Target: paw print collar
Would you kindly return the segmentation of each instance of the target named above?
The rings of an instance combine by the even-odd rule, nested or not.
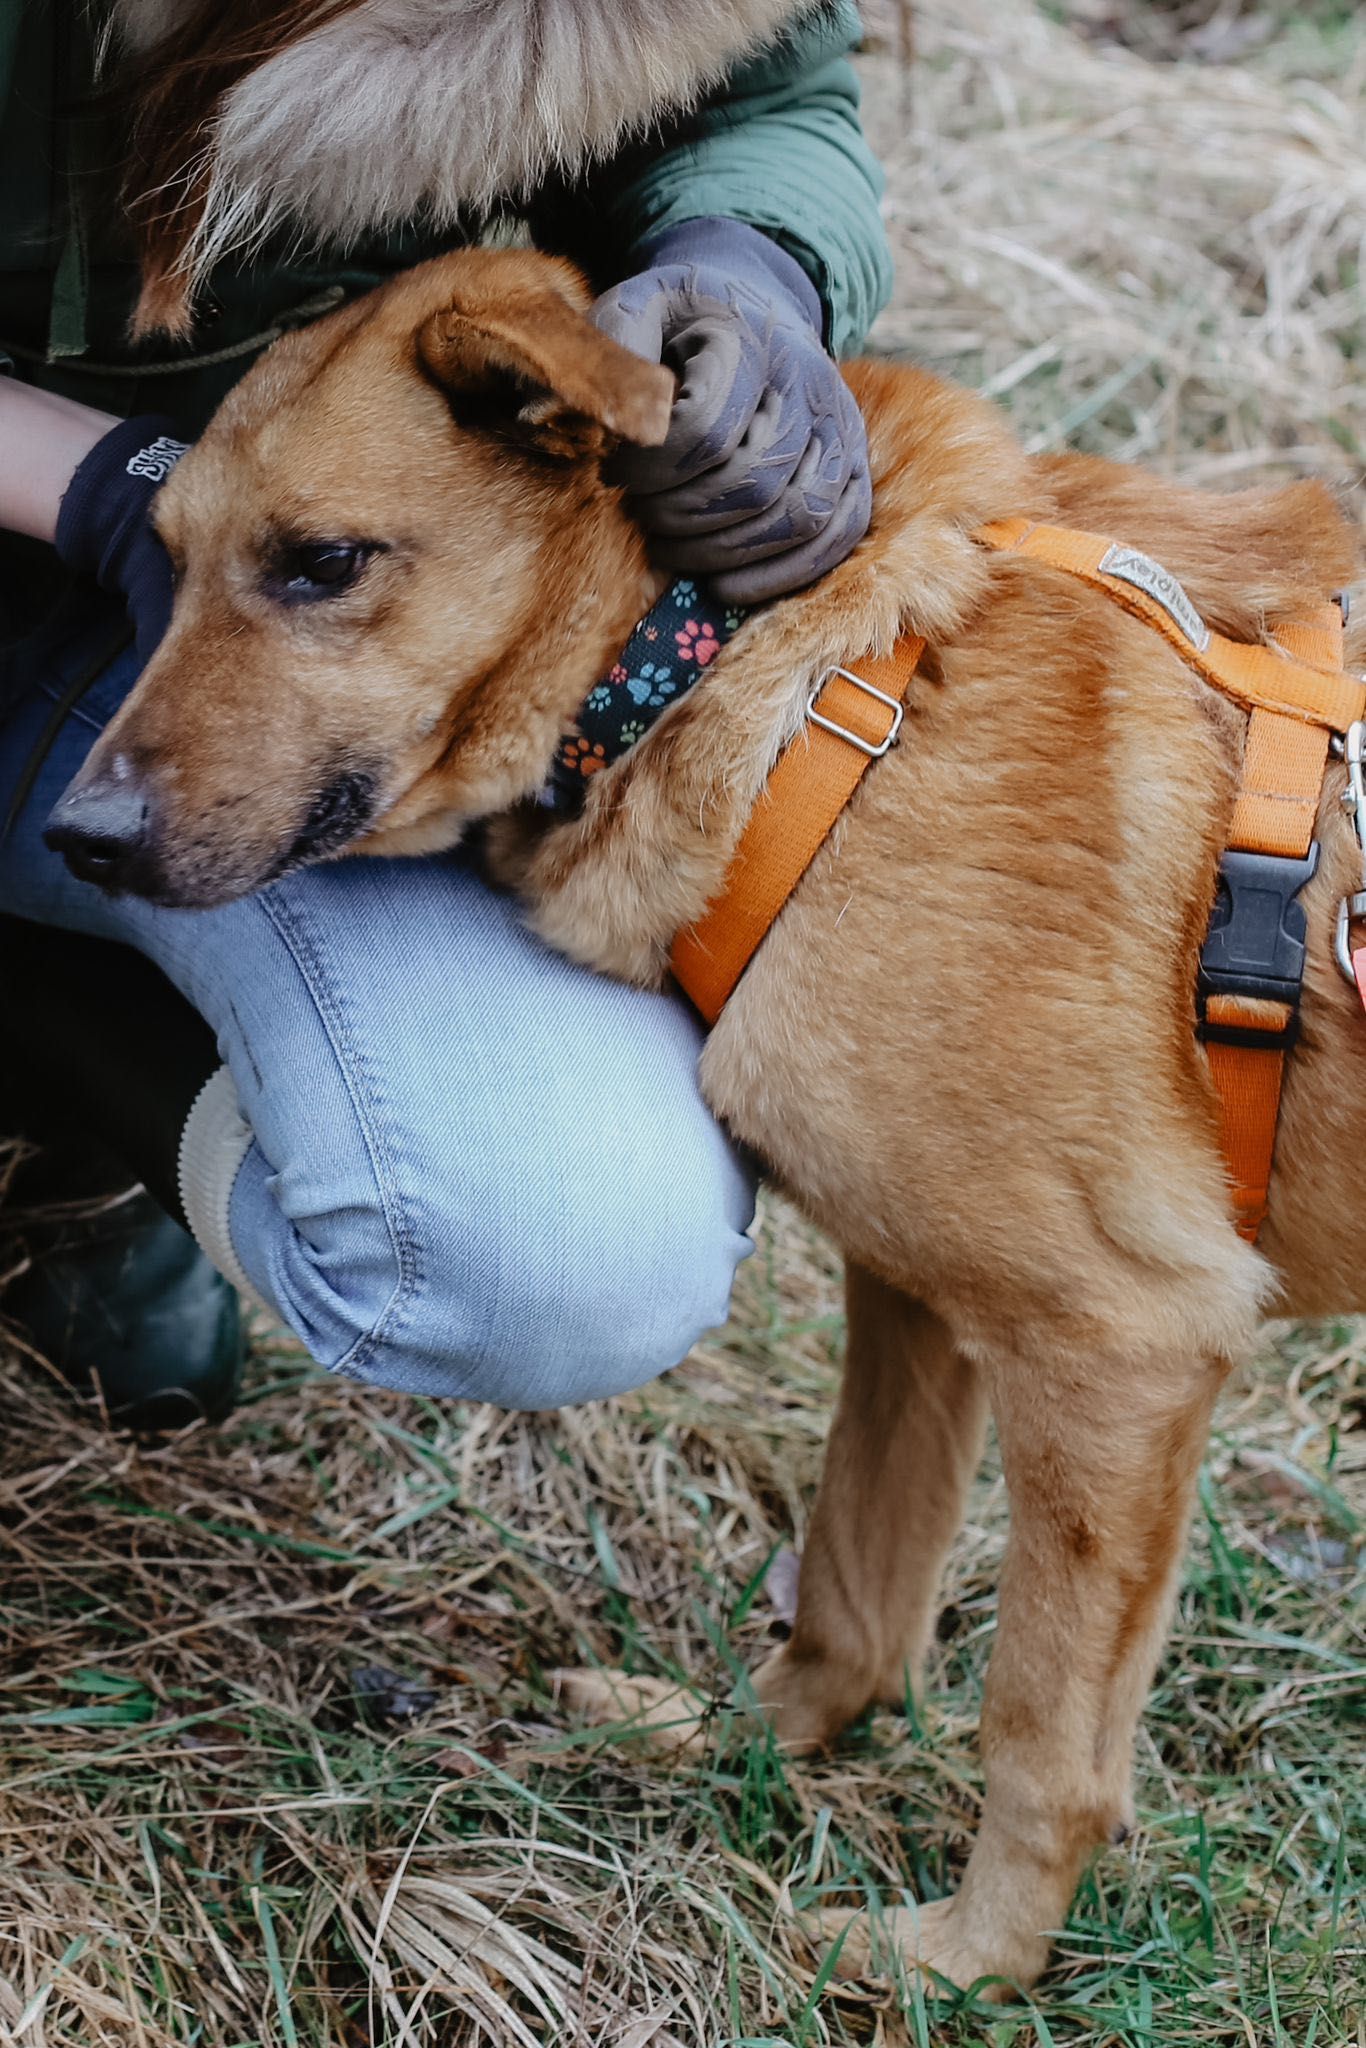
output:
[[[582,808],[590,777],[613,763],[645,736],[661,715],[691,689],[746,616],[745,609],[716,603],[690,578],[675,581],[634,629],[618,661],[591,691],[580,710],[574,730],[563,737],[540,802],[561,816],[575,816]]]

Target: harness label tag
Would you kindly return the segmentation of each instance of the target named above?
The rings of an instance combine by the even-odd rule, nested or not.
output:
[[[1202,617],[1178,580],[1152,558],[1134,549],[1113,545],[1099,564],[1099,571],[1135,586],[1160,605],[1198,652],[1204,653],[1209,646],[1211,634]]]

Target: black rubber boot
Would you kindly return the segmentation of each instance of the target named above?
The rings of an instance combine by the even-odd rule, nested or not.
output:
[[[114,1176],[123,1185],[101,1197],[88,1193],[94,1154],[57,1148],[20,1167],[8,1199],[21,1207],[15,1227],[22,1268],[5,1292],[2,1311],[72,1387],[100,1402],[117,1425],[140,1431],[174,1430],[198,1419],[221,1420],[234,1406],[245,1354],[239,1299],[190,1238],[142,1188],[128,1188],[126,1170]]]
[[[6,1199],[6,1219],[19,1256],[0,1308],[73,1387],[98,1393],[113,1420],[138,1430],[176,1428],[200,1416],[219,1420],[232,1409],[246,1349],[238,1299],[183,1228],[175,1170],[181,1129],[193,1099],[218,1062],[211,1032],[158,971],[130,949],[0,917],[0,1133],[25,1137],[43,1149],[19,1166]]]

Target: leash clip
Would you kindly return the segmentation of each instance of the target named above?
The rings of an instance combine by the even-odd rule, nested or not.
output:
[[[1352,962],[1351,925],[1366,916],[1366,765],[1366,724],[1357,720],[1348,729],[1343,742],[1342,754],[1347,769],[1348,783],[1341,796],[1342,807],[1351,814],[1362,862],[1362,890],[1341,899],[1337,911],[1333,953],[1340,971],[1351,986],[1357,987],[1357,979]]]
[[[899,700],[884,692],[847,668],[836,665],[827,670],[809,696],[807,704],[807,715],[813,723],[835,736],[844,740],[871,759],[880,759],[887,753],[898,737],[904,719],[904,704]],[[880,743],[870,742],[854,731],[822,714],[817,708],[818,699],[831,679],[839,676],[892,712],[891,726]]]

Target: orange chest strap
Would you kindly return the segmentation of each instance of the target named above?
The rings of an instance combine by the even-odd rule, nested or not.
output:
[[[904,695],[926,645],[922,638],[902,638],[888,657],[862,660],[857,672],[836,667],[810,696],[807,722],[780,757],[742,835],[721,891],[697,924],[676,938],[671,962],[675,978],[708,1024],[714,1024],[752,957],[874,760],[883,757],[897,738],[902,720]]]
[[[1220,1132],[1239,1234],[1254,1242],[1266,1215],[1287,1056],[1295,1038],[1304,970],[1306,925],[1297,894],[1317,869],[1319,849],[1315,829],[1332,734],[1328,725],[1311,724],[1256,704],[1250,713],[1240,777],[1212,922],[1201,957],[1198,1022],[1219,1104]],[[1343,618],[1337,604],[1330,604],[1314,619],[1275,629],[1274,636],[1289,654],[1341,668],[1344,655]],[[1278,966],[1285,970],[1285,993],[1260,984],[1269,969],[1274,980]]]

